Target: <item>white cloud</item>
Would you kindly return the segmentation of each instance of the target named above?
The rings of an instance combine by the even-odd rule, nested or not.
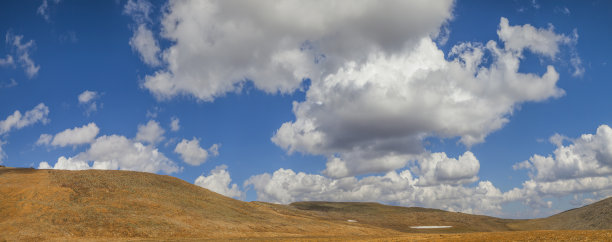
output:
[[[400,168],[424,151],[420,143],[427,137],[460,137],[462,143],[468,146],[482,142],[488,134],[501,128],[516,108],[525,102],[545,100],[565,94],[556,85],[559,75],[553,66],[547,66],[544,75],[518,72],[523,50],[528,49],[537,54],[554,57],[559,51],[559,44],[569,44],[576,40],[555,33],[552,28],[538,29],[530,25],[510,26],[507,19],[501,18],[498,34],[504,45],[501,49],[497,42],[479,43],[462,43],[453,47],[448,56],[438,48],[432,38],[444,37],[445,31],[440,29],[452,16],[452,1],[422,2],[391,1],[381,4],[374,1],[330,3],[323,1],[304,2],[288,1],[281,4],[271,1],[238,4],[232,1],[178,1],[169,3],[161,21],[161,37],[172,42],[171,46],[161,51],[163,67],[145,78],[143,85],[159,99],[171,98],[178,95],[189,95],[203,101],[210,101],[229,92],[239,91],[245,81],[252,81],[255,87],[270,93],[289,93],[300,87],[304,78],[312,79],[304,101],[294,104],[295,121],[283,124],[271,140],[285,150],[328,156],[328,168],[323,174],[336,177],[373,172],[383,172]],[[137,24],[150,23],[147,8],[143,8],[140,20],[134,19]],[[294,16],[310,16],[295,21]]]
[[[528,160],[515,164],[513,169],[528,169],[531,179],[524,182],[522,188],[516,188],[510,191],[505,195],[507,200],[521,200],[535,207],[547,206],[541,198],[545,196],[561,196],[571,194],[608,191],[612,190],[612,129],[607,125],[600,125],[595,134],[585,134],[574,140],[558,135],[551,137],[551,141],[558,146],[550,156],[534,155]],[[570,140],[571,144],[563,145],[563,140]]]
[[[52,166],[47,162],[44,161],[39,164],[38,169],[52,169],[73,170],[81,170],[92,169],[86,161],[76,160],[73,158],[67,158],[63,156],[62,156],[58,158],[58,160],[54,166]]]
[[[256,190],[258,200],[277,203],[288,203],[296,201],[372,201],[409,206],[418,206],[481,214],[496,214],[500,213],[503,194],[488,181],[481,181],[474,187],[469,187],[441,183],[436,185],[426,186],[421,186],[418,178],[414,178],[409,169],[398,172],[392,171],[382,176],[367,176],[360,179],[353,177],[346,177],[338,179],[328,178],[320,175],[303,173],[281,168],[271,175],[267,173],[253,176],[244,183],[247,188],[251,186]]]
[[[128,0],[125,5],[123,10],[123,14],[129,15],[133,18],[135,22],[140,23],[151,22],[150,15],[152,11],[153,7],[153,5],[149,2],[145,0]]]
[[[205,162],[209,155],[209,151],[206,150],[200,147],[199,140],[194,137],[192,140],[188,140],[184,139],[176,145],[174,152],[178,153],[185,162],[193,166],[197,166]],[[215,144],[211,146],[210,151],[214,157],[215,156],[218,155],[218,146],[219,145]]]
[[[508,48],[504,49],[498,47],[496,41],[490,41],[485,45],[478,43],[461,43],[453,47],[446,58],[444,54],[429,37],[424,37],[416,46],[391,55],[380,53],[374,54],[363,64],[349,63],[321,81],[313,80],[307,92],[305,102],[294,102],[293,111],[296,117],[295,121],[284,123],[271,139],[274,143],[291,153],[295,151],[328,156],[328,168],[324,173],[329,176],[338,177],[374,172],[388,171],[401,168],[415,158],[411,155],[423,153],[422,140],[428,137],[460,137],[460,142],[467,146],[483,142],[488,134],[502,128],[517,106],[524,102],[539,101],[562,96],[565,92],[556,86],[559,75],[553,66],[547,66],[544,75],[518,72],[523,49]],[[486,52],[491,54],[490,63],[486,66],[484,58]]]
[[[14,66],[14,60],[12,56],[7,54],[5,58],[0,58],[0,67],[9,66]]]
[[[153,36],[152,32],[145,24],[141,24],[137,28],[129,42],[132,49],[138,52],[142,61],[151,66],[159,66],[161,62],[158,57],[160,52],[160,48],[156,40]]]
[[[540,7],[539,3],[535,0],[532,0],[531,3],[532,7],[536,9],[539,9]]]
[[[24,70],[26,74],[29,78],[33,78],[39,72],[40,66],[35,64],[33,60],[30,57],[32,49],[35,47],[35,42],[32,40],[27,41],[26,43],[22,43],[23,37],[22,35],[14,35],[10,32],[6,34],[6,43],[12,46],[14,52],[17,58],[18,62]]]
[[[176,117],[172,117],[171,119],[170,128],[171,126],[171,131],[175,131],[175,132],[179,130],[180,128],[180,123],[179,125],[180,120]]]
[[[10,115],[5,119],[0,121],[0,137],[5,134],[9,133],[10,131],[20,129],[38,122],[45,124],[50,121],[48,120],[49,109],[44,103],[40,103],[31,110],[26,111],[24,115],[18,110],[14,111],[12,115]],[[7,142],[0,139],[0,165],[6,157],[6,153],[4,151],[2,147]]]
[[[218,156],[219,154],[219,152],[220,144],[213,144],[208,150],[209,153],[214,156]]]
[[[570,9],[564,6],[565,7],[561,7],[559,6],[554,8],[554,12],[560,14],[567,15],[567,16],[571,15],[571,13]]]
[[[156,144],[164,139],[163,133],[164,135],[165,131],[162,127],[161,127],[157,121],[151,120],[146,124],[144,125],[142,124],[138,125],[138,131],[136,136],[135,139],[137,141],[147,142],[151,144]]]
[[[142,61],[151,66],[155,67],[161,64],[159,56],[161,50],[157,41],[154,37],[153,33],[148,26],[151,22],[150,15],[154,6],[149,2],[145,0],[130,0],[125,4],[123,13],[132,17],[135,22],[136,22],[137,26],[134,31],[133,35],[130,39],[129,43],[133,50],[139,54]]]
[[[50,142],[51,145],[63,147],[72,145],[73,146],[84,144],[92,143],[99,132],[99,129],[95,123],[92,122],[88,124],[81,127],[76,127],[71,129],[67,129],[61,132],[56,134]],[[42,134],[36,144],[49,144],[49,140],[51,136],[47,134]]]
[[[168,4],[166,13],[163,17],[161,37],[174,43],[162,51],[164,67],[153,74],[146,76],[143,86],[160,99],[168,98],[178,95],[188,95],[204,101],[210,101],[229,92],[238,91],[246,80],[250,80],[259,89],[272,93],[289,93],[300,87],[304,78],[318,79],[322,75],[335,72],[338,67],[350,62],[364,62],[373,51],[393,52],[413,43],[422,37],[437,33],[440,25],[451,17],[452,1],[387,1],[383,4],[376,1],[338,2],[331,4],[327,1],[287,1],[280,3],[273,1],[243,2],[226,1],[173,1]],[[307,16],[296,19],[295,16]]]
[[[86,107],[86,114],[88,115],[98,110],[98,105],[94,100],[98,99],[101,96],[98,92],[86,90],[85,91],[78,95],[78,100],[80,105],[82,105]]]
[[[504,43],[506,49],[516,51],[520,53],[525,49],[528,49],[533,52],[553,58],[556,56],[559,51],[559,44],[571,44],[572,39],[562,34],[556,34],[552,25],[547,29],[538,29],[529,24],[527,24],[520,26],[510,26],[507,18],[502,17],[500,21],[500,25],[497,33],[499,37]]]
[[[146,117],[149,118],[153,119],[157,118],[158,115],[163,109],[157,106],[156,106],[152,108],[147,110],[146,113]]]
[[[46,21],[49,21],[48,5],[48,1],[47,0],[43,0],[41,4],[37,9],[37,14],[41,15]]]
[[[195,181],[194,184],[225,196],[237,198],[243,198],[243,193],[235,183],[230,185],[231,181],[230,175],[228,171],[226,165],[220,165],[210,172],[209,176],[200,175]]]
[[[41,134],[39,137],[39,138],[36,143],[36,145],[49,145],[51,142],[53,138],[53,135],[49,134]]]
[[[478,180],[477,176],[480,166],[478,161],[472,152],[467,151],[457,159],[447,157],[445,153],[434,153],[429,156],[424,158],[419,162],[419,166],[412,169],[412,172],[419,175],[419,178],[417,184],[424,186],[443,184],[449,184],[453,185],[473,183]]]
[[[529,168],[532,172],[532,178],[539,181],[552,181],[562,179],[612,175],[612,128],[606,125],[602,125],[598,127],[596,134],[584,134],[579,138],[572,141],[571,145],[563,146],[561,142],[557,142],[557,149],[553,152],[554,156],[552,155],[545,156],[533,155],[529,160],[519,164],[525,164],[518,166]],[[553,141],[559,138],[552,138]]]
[[[571,47],[570,60],[570,64],[574,70],[572,74],[575,77],[582,77],[585,71],[585,69],[583,65],[582,66],[582,61],[575,47],[579,37],[577,29],[574,29],[573,34],[573,36],[571,40],[572,44]]]
[[[41,4],[37,9],[37,14],[41,15],[45,20],[45,21],[49,22],[50,21],[50,17],[49,8],[50,7],[49,2],[48,0],[43,0]],[[52,3],[57,4],[61,2],[61,0],[53,0]]]
[[[1,140],[0,141],[0,164],[2,164],[4,159],[6,158],[6,154],[3,149],[2,146],[7,143],[6,142]]]
[[[46,162],[42,162],[38,165],[40,169],[69,169],[73,170],[92,169],[115,169],[150,172],[155,173],[161,171],[168,174],[175,173],[181,169],[156,148],[151,145],[147,146],[139,142],[131,140],[123,136],[115,135],[97,137],[86,152],[82,152],[73,157],[68,158],[61,156],[53,167]]]
[[[27,126],[34,124],[38,122],[45,124],[49,121],[48,117],[49,109],[44,103],[40,103],[31,110],[28,111],[27,110],[23,116],[19,110],[13,111],[15,112],[4,120],[0,120],[0,135],[10,132],[13,129],[20,129]]]
[[[95,99],[99,96],[97,92],[93,91],[85,90],[85,91],[78,95],[78,100],[80,104],[85,104]]]

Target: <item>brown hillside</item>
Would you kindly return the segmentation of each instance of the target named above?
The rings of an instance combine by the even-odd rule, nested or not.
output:
[[[566,211],[546,218],[527,220],[514,224],[509,224],[510,227],[523,230],[593,230],[612,229],[612,197],[611,197],[586,206]]]
[[[402,232],[421,233],[426,232],[435,233],[478,232],[501,231],[513,230],[505,225],[512,220],[501,219],[492,217],[453,212],[448,212],[443,210],[414,207],[406,207],[382,205],[378,203],[322,202],[298,202],[289,205],[302,210],[311,211],[316,211],[318,216],[332,220],[346,221],[349,220],[355,220],[361,223],[378,227],[389,228]],[[422,225],[453,226],[452,228],[436,229],[414,229],[410,226],[424,226]]]
[[[286,206],[276,206],[263,203],[248,203],[228,198],[173,177],[138,172],[89,170],[85,171],[69,171],[22,169],[10,169],[2,168],[0,175],[0,238],[29,239],[73,237],[88,238],[209,238],[317,236],[322,237],[334,235],[365,236],[383,233],[391,235],[399,233],[392,230],[370,227],[360,224],[342,223],[317,219],[302,211]]]
[[[81,171],[39,170],[0,167],[0,241],[52,239],[50,240],[138,240],[145,239],[164,240],[241,239],[309,241],[322,239],[332,241],[357,240],[416,240],[427,239],[455,241],[470,240],[495,240],[499,238],[550,240],[567,240],[575,238],[590,238],[598,240],[612,239],[612,231],[550,231],[502,232],[513,229],[525,229],[525,222],[430,209],[389,206],[373,203],[351,203],[305,202],[282,205],[259,202],[243,202],[223,196],[173,177],[140,172],[91,170]],[[409,227],[419,225],[450,225],[454,228],[427,230],[416,230]],[[501,231],[490,233],[460,233],[473,231]],[[590,215],[580,212],[582,218],[588,220]],[[608,204],[591,205],[610,208],[608,199]],[[553,223],[542,220],[539,224]],[[609,226],[609,220],[601,220]]]

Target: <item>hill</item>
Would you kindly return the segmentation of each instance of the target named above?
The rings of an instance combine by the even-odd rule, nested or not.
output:
[[[384,205],[377,203],[343,202],[297,202],[290,204],[290,206],[307,211],[315,211],[317,216],[326,219],[344,221],[353,220],[361,223],[383,228],[387,228],[402,232],[417,233],[421,233],[425,232],[432,233],[482,232],[499,231],[509,231],[513,229],[505,225],[513,220],[502,219],[486,216],[476,215],[432,209],[416,207],[405,207]],[[414,226],[453,226],[449,228],[431,229],[426,230],[410,228]]]
[[[503,231],[524,229],[524,221],[510,220],[431,209],[390,206],[374,203],[299,202],[288,205],[282,205],[259,202],[244,202],[223,196],[173,177],[140,172],[91,170],[81,171],[43,170],[0,167],[0,240],[38,240],[45,239],[62,240],[73,239],[100,240],[181,239],[185,240],[218,239],[307,240],[324,238],[328,240],[349,240],[394,239],[401,238],[411,240],[427,239],[448,240],[509,238],[516,235],[522,238],[550,238],[550,232],[540,231],[515,233]],[[421,225],[445,225],[454,227],[444,229],[418,230],[409,227]],[[594,239],[612,238],[612,231],[588,232]],[[573,238],[577,232],[554,232],[557,239]],[[461,232],[498,231],[493,233],[463,233]],[[596,206],[610,206],[610,202]]]
[[[390,235],[399,234],[395,231],[344,222],[318,220],[307,213],[288,206],[278,206],[258,202],[248,203],[228,198],[173,177],[140,172],[91,170],[85,171],[69,171],[1,168],[0,176],[0,241],[4,238],[32,239],[73,237],[86,238],[221,238],[244,237],[273,237],[312,236],[350,235],[365,236],[386,233]]]
[[[508,225],[513,229],[528,230],[601,230],[605,229],[608,230],[612,229],[612,197],[585,206],[569,210],[546,218],[527,220]]]

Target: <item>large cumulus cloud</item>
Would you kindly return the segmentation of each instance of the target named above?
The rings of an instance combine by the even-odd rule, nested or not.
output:
[[[301,87],[304,79],[311,79],[311,84],[306,91],[306,100],[294,103],[295,120],[283,124],[272,137],[273,142],[289,152],[299,152],[327,156],[328,164],[324,174],[334,178],[374,172],[385,172],[403,167],[417,155],[423,153],[422,140],[428,137],[450,138],[457,137],[468,147],[484,141],[488,134],[501,128],[519,104],[541,100],[562,96],[565,92],[556,86],[559,76],[552,64],[542,68],[541,73],[520,73],[519,66],[526,50],[554,62],[563,45],[574,45],[578,38],[556,33],[551,25],[540,28],[529,25],[512,25],[508,19],[501,18],[498,30],[499,42],[492,40],[486,43],[459,43],[446,54],[433,41],[452,17],[453,1],[362,1],[279,1],[240,2],[236,1],[170,1],[162,14],[159,37],[171,44],[166,48],[150,48],[149,52],[138,50],[147,64],[153,62],[143,56],[159,56],[162,63],[158,69],[143,78],[142,85],[160,100],[185,95],[204,101],[211,101],[230,92],[239,91],[246,81],[251,81],[256,88],[271,93],[290,93]],[[128,2],[125,13],[133,16],[137,24],[147,27],[156,22],[150,19],[151,5],[142,0]]]
[[[478,165],[478,161],[470,152],[466,152],[463,156],[458,159],[449,158],[443,153],[432,154],[423,161],[427,167],[435,167],[414,170],[406,169],[398,171],[392,171],[380,176],[367,176],[360,179],[355,177],[331,178],[320,175],[297,172],[290,169],[279,169],[271,174],[267,173],[253,176],[245,182],[245,186],[255,188],[258,200],[279,203],[288,203],[298,201],[375,201],[406,206],[415,206],[432,207],[455,211],[484,214],[495,214],[501,212],[501,205],[504,201],[504,194],[489,181],[481,181],[472,187],[459,184],[476,181],[475,170],[468,165],[467,167],[455,166],[451,175],[441,166],[435,166],[441,162],[460,164],[465,163]]]
[[[294,103],[293,111],[296,117],[294,121],[284,123],[271,140],[289,152],[299,151],[305,153],[325,155],[330,157],[326,174],[335,177],[380,171],[386,171],[401,168],[410,160],[410,155],[423,152],[422,139],[429,137],[460,137],[460,142],[468,147],[483,142],[486,136],[502,127],[519,104],[531,101],[539,101],[562,96],[565,92],[555,85],[560,76],[553,66],[546,66],[542,75],[518,72],[523,57],[522,51],[526,49],[539,53],[554,54],[554,50],[544,50],[538,45],[508,45],[507,37],[500,36],[505,47],[498,46],[498,42],[492,40],[485,43],[459,43],[446,56],[430,37],[424,37],[414,46],[393,54],[373,52],[365,63],[350,62],[320,81],[313,81],[306,94],[306,100]],[[510,26],[507,19],[502,17],[498,33],[506,33],[512,27],[514,32],[531,31],[531,28]],[[540,38],[554,38],[547,44],[556,45],[563,36],[547,33]]]
[[[520,200],[534,207],[540,207],[546,205],[541,198],[548,196],[561,196],[585,193],[593,193],[612,194],[612,128],[607,125],[601,125],[597,129],[595,134],[585,134],[575,139],[561,138],[557,135],[550,139],[558,146],[553,153],[545,156],[535,154],[528,160],[515,164],[514,169],[529,169],[530,180],[524,182],[522,187],[513,189],[506,194],[508,200]],[[570,142],[563,146],[563,141]]]
[[[246,80],[250,80],[258,88],[267,92],[291,92],[300,86],[304,78],[319,79],[348,62],[365,62],[372,51],[392,53],[416,42],[423,36],[436,35],[439,26],[451,17],[452,1],[376,1],[362,0],[358,1],[281,1],[170,1],[161,21],[161,37],[173,43],[167,48],[160,51],[164,67],[145,77],[143,86],[160,99],[181,95],[193,96],[200,100],[209,101],[226,93],[238,90]],[[146,43],[154,43],[150,38],[137,38],[143,32],[139,26],[131,43],[138,50],[146,63],[155,63],[154,58],[157,48],[155,44],[139,45],[137,39],[147,39]],[[150,8],[139,8],[143,11],[131,11],[136,5],[149,6],[131,1],[126,6],[126,13],[134,16],[137,24],[145,24]]]

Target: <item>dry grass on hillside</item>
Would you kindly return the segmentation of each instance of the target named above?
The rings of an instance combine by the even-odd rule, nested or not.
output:
[[[0,237],[31,239],[58,237],[152,238],[221,238],[244,237],[288,237],[308,235],[318,236],[349,235],[367,236],[382,233],[399,234],[392,230],[369,227],[359,224],[342,223],[317,219],[306,213],[288,206],[271,205],[263,203],[246,203],[216,194],[173,177],[137,172],[88,170],[90,171],[62,171],[23,169],[3,169],[0,173],[0,219],[0,228],[3,232]]]
[[[472,233],[462,233],[477,231],[502,231],[514,229],[525,229],[530,221],[507,220],[490,217],[448,212],[434,209],[395,207],[372,203],[350,203],[304,202],[287,205],[281,205],[259,202],[243,202],[220,195],[173,177],[138,172],[89,170],[85,171],[70,171],[0,168],[0,240],[99,240],[176,240],[199,241],[204,239],[241,240],[339,241],[349,240],[370,241],[440,240],[445,241],[504,240],[611,240],[612,231],[539,231]],[[416,225],[452,225],[452,229],[417,230],[409,228]],[[588,219],[590,208],[582,208],[568,214]],[[543,228],[554,225],[559,218],[553,216],[551,220],[536,220]],[[612,204],[602,202],[595,209],[610,209]],[[358,222],[348,222],[349,218]]]
[[[290,205],[290,206],[307,211],[315,211],[320,217],[332,220],[339,220],[344,221],[351,220],[355,220],[361,223],[371,225],[378,227],[390,228],[401,232],[418,233],[451,233],[474,232],[503,231],[513,230],[505,225],[513,220],[502,219],[486,216],[474,215],[462,213],[416,207],[406,207],[382,205],[378,203],[324,202],[297,202]],[[452,226],[452,228],[432,229],[414,229],[410,226],[424,226],[422,225]]]
[[[612,229],[612,198],[608,198],[592,204],[579,208],[569,210],[546,218],[527,220],[517,223],[508,225],[512,228],[523,230],[593,230]]]

